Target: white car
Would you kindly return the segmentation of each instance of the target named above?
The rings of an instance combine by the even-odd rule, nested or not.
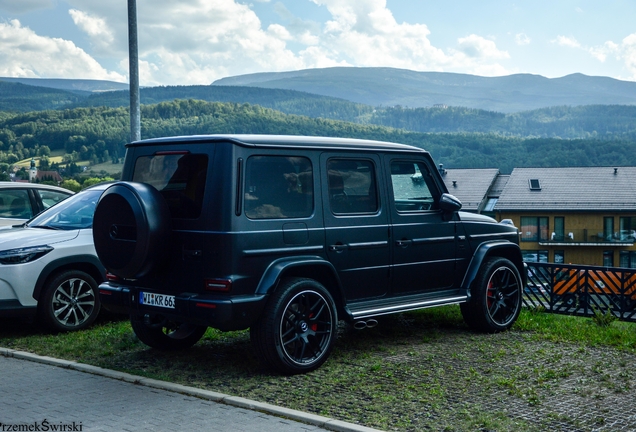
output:
[[[72,191],[60,187],[34,183],[0,182],[0,226],[6,226],[23,223],[37,214],[46,209],[72,195]]]
[[[34,313],[48,327],[56,331],[66,331],[83,329],[93,323],[100,310],[98,284],[105,279],[105,271],[96,255],[93,244],[92,229],[93,216],[96,203],[107,184],[100,184],[76,194],[48,209],[22,225],[0,230],[0,317]]]

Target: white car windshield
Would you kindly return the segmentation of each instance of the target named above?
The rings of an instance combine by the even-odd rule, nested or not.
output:
[[[48,209],[26,223],[26,226],[38,228],[68,230],[91,228],[96,204],[103,191],[104,190],[86,190],[70,197]]]

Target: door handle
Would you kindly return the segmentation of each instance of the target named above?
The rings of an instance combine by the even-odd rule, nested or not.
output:
[[[412,240],[403,239],[401,240],[396,240],[396,245],[400,247],[405,248],[412,244]]]
[[[329,250],[337,253],[341,253],[342,252],[348,248],[349,247],[345,244],[338,243],[338,244],[331,245],[329,246]]]

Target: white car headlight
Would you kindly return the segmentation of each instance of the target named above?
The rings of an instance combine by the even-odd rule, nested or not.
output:
[[[45,255],[54,249],[53,247],[46,245],[41,246],[27,247],[0,251],[0,264],[10,265],[11,264],[20,264],[30,262],[36,260]]]

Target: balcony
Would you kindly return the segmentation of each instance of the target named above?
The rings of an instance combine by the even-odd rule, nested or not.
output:
[[[535,241],[544,246],[633,246],[636,240],[636,231],[632,230],[623,230],[615,232],[610,235],[605,235],[602,231],[590,229],[575,229],[573,230],[567,230],[563,233],[558,234],[554,232],[548,234],[543,232],[539,237],[537,233],[527,232],[522,232],[520,237],[521,241]]]

